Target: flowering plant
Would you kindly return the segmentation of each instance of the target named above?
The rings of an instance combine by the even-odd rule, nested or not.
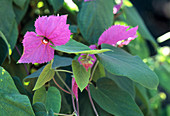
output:
[[[122,0],[117,4],[111,0],[74,0],[70,3],[66,0],[56,0],[40,1],[28,0],[21,3],[17,0],[10,1],[2,0],[4,5],[10,4],[13,9],[9,9],[12,15],[10,20],[13,21],[13,29],[8,25],[3,25],[3,28],[0,27],[0,34],[3,39],[3,46],[6,51],[4,57],[0,57],[0,62],[3,67],[0,67],[0,89],[5,94],[2,98],[2,107],[8,109],[9,113],[3,110],[0,114],[4,115],[19,115],[23,116],[27,115],[34,116],[49,115],[47,116],[59,115],[94,116],[92,115],[101,116],[111,115],[130,116],[142,116],[150,113],[149,108],[146,89],[147,91],[157,89],[159,81],[157,75],[141,60],[149,56],[143,47],[138,49],[144,53],[132,52],[138,50],[136,47],[132,48],[139,39],[145,43],[145,37],[153,45],[156,50],[157,44],[145,26],[141,18],[133,6],[129,7]],[[20,70],[11,73],[6,61],[9,59],[10,63],[16,67],[11,70]],[[145,108],[149,109],[145,113],[139,102],[145,102]],[[10,32],[5,32],[5,26],[10,27]],[[135,15],[139,20],[135,20],[131,15]],[[71,4],[76,7],[68,6]],[[138,41],[137,45],[141,45]],[[12,56],[10,52],[12,50]],[[16,35],[12,33],[17,33]],[[9,74],[6,70],[10,72]],[[13,111],[18,110],[18,112]]]

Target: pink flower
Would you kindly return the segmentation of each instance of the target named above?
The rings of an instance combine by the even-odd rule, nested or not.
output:
[[[35,28],[36,33],[34,32],[28,32],[25,34],[23,42],[22,41],[24,48],[24,52],[22,56],[18,62],[21,63],[44,63],[49,61],[53,59],[54,57],[54,49],[49,46],[52,45],[58,46],[66,44],[69,41],[71,33],[69,29],[69,25],[67,23],[66,25],[67,15],[62,15],[64,16],[48,16],[50,17],[44,16],[40,17],[35,21],[35,25],[36,29]]]
[[[113,8],[113,14],[116,14],[120,9],[123,3],[123,0],[121,0],[121,3],[117,5],[116,4]]]
[[[121,43],[119,44],[120,46],[127,45],[129,42],[137,37],[136,32],[137,32],[138,26],[135,27],[128,30],[126,30],[130,27],[129,26],[115,25],[112,26],[102,33],[103,34],[99,37],[98,44],[99,45],[104,44],[102,43],[109,44],[115,46],[118,44],[119,41]]]
[[[83,65],[85,68],[87,72],[90,67],[91,69],[93,65],[96,61],[96,58],[94,54],[81,54],[78,59],[79,63]],[[92,45],[88,47],[92,49],[92,50],[97,48],[97,46],[96,45]]]

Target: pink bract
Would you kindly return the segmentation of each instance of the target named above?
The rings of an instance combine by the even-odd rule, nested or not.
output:
[[[75,96],[77,101],[78,101],[78,86],[76,82],[74,76],[72,79],[72,90]],[[88,90],[88,84],[85,89]]]
[[[76,82],[74,76],[72,79],[72,90],[75,96],[77,101],[78,101],[78,86]]]
[[[89,68],[93,68],[92,67],[96,61],[96,58],[94,54],[90,54],[87,56],[91,56],[93,60],[90,61],[93,63],[85,63],[81,62],[82,57],[80,57],[87,54],[81,54],[78,59],[79,63],[83,65],[85,68],[87,72]],[[91,45],[88,47],[92,49],[92,50],[97,48],[97,46],[95,45]]]
[[[68,42],[70,38],[71,32],[69,29],[69,25],[67,23],[66,25],[67,15],[59,16],[53,16],[53,15],[48,17],[46,16],[39,17],[35,22],[35,24],[36,30],[35,28],[36,33],[34,32],[28,32],[25,34],[23,42],[22,41],[24,48],[24,52],[18,63],[44,63],[49,61],[53,59],[54,57],[54,49],[51,48],[50,45],[54,44],[54,46],[57,46],[64,45]]]
[[[113,14],[116,14],[120,9],[123,3],[123,0],[121,0],[121,3],[117,5],[116,4],[113,8]]]
[[[135,27],[128,30],[126,30],[130,27],[129,26],[115,25],[112,26],[105,31],[103,32],[98,41],[98,45],[104,44],[102,43],[109,44],[115,46],[116,46],[117,42],[124,40],[124,41],[122,45],[125,44],[123,45],[127,45],[129,42],[137,37],[136,32],[137,32],[138,26]],[[132,39],[127,39],[130,38]]]

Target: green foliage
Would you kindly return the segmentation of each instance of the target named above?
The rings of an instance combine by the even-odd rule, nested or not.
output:
[[[150,53],[149,54],[149,49],[146,42],[141,36],[142,35],[137,35],[139,36],[128,44],[128,48],[131,54],[134,55],[138,55],[141,59],[148,58]]]
[[[38,102],[34,104],[33,105],[33,109],[35,113],[36,116],[54,116],[53,111],[50,109],[48,112],[44,104],[39,102]]]
[[[56,55],[54,56],[54,60],[52,64],[52,68],[55,69],[61,67],[63,67],[68,66],[72,64],[72,59],[71,58],[63,57]],[[42,67],[33,73],[28,76],[24,78],[24,81],[30,81],[28,80],[33,79],[39,77],[45,66]]]
[[[95,88],[92,84],[90,87],[91,93],[93,98],[96,102],[98,104],[105,110],[110,113],[114,115],[125,116],[125,115],[134,116],[143,116],[143,115],[139,108],[131,96],[126,92],[122,90],[110,79],[104,78],[102,78],[97,81],[97,85]]]
[[[3,50],[0,55],[0,64],[1,66],[4,61],[7,55],[9,55],[9,51],[10,47],[9,49],[9,44],[6,38],[2,32],[0,30],[0,46],[1,44],[0,49]]]
[[[37,103],[35,102],[40,102],[45,104],[47,94],[46,96],[46,90],[44,86],[42,86],[42,87],[36,90],[33,97],[33,104]]]
[[[73,61],[72,63],[73,75],[78,86],[81,91],[83,91],[83,90],[88,84],[90,76],[90,71],[91,73],[90,67],[87,72],[86,69],[82,66],[84,65],[81,65],[78,61],[74,60]]]
[[[54,58],[54,60],[52,64],[52,68],[55,69],[56,68],[68,66],[72,64],[72,58],[64,57],[60,57],[62,56],[55,55]]]
[[[126,23],[127,22],[129,25],[136,26],[138,25],[139,31],[140,32],[142,37],[150,41],[151,43],[152,41],[152,43],[156,48],[157,46],[157,44],[155,40],[145,25],[145,24],[142,19],[140,15],[138,13],[134,7],[125,7],[123,11],[124,11]]]
[[[22,9],[24,9],[24,7],[26,3],[26,1],[30,1],[28,0],[13,0],[13,1],[16,5]]]
[[[52,110],[56,113],[59,113],[61,106],[61,96],[60,92],[57,88],[53,87],[49,87],[51,88],[48,88],[48,90],[45,104],[47,108],[47,110],[54,109]]]
[[[15,5],[13,5],[14,12],[16,16],[15,18],[18,24],[20,24],[20,23],[24,16],[27,11],[30,0],[15,0],[13,1],[17,4]],[[16,6],[17,5],[19,6]]]
[[[54,69],[52,69],[52,64],[50,63],[51,64],[47,64],[44,68],[39,77],[33,90],[36,90],[42,87],[45,83],[49,81],[53,78],[55,73]]]
[[[12,1],[13,0],[1,0],[0,3],[0,9],[1,7],[0,13],[0,17],[4,17],[2,18],[0,18],[0,31],[4,34],[7,39],[7,40],[11,47],[11,49],[13,49],[16,43],[18,35],[17,23],[15,19],[15,14],[13,10]]]
[[[133,81],[127,78],[128,77],[118,76],[107,72],[106,75],[106,77],[112,80],[123,90],[130,94],[132,98],[135,98],[135,90]]]
[[[157,76],[154,72],[150,70],[146,64],[142,62],[142,61],[139,57],[135,56],[131,56],[131,55],[124,51],[119,48],[113,47],[110,45],[103,44],[102,47],[102,48],[111,49],[114,51],[112,52],[107,52],[102,54],[98,54],[99,60],[103,65],[107,71],[113,74],[119,75],[121,76],[125,76],[134,81],[150,89],[156,89],[158,85],[159,81]]]
[[[0,94],[1,98],[0,96],[1,105],[0,112],[1,112],[0,114],[4,116],[11,115],[24,116],[22,115],[26,116],[30,116],[30,115],[34,116],[34,114],[29,100],[27,96],[23,95],[20,94],[17,89],[13,81],[11,76],[10,76],[8,72],[6,72],[1,66],[0,68]]]
[[[93,80],[94,81],[96,82],[99,78],[104,77],[105,77],[105,70],[102,64],[100,63],[99,62],[94,73],[93,78],[92,76]]]
[[[38,102],[34,104],[33,105],[33,109],[35,113],[36,116],[46,116],[47,115],[47,111],[45,105],[43,103],[39,102]]]
[[[108,51],[111,51],[108,49],[94,50],[92,50],[87,46],[79,42],[77,42],[74,40],[70,40],[69,42],[64,45],[58,46],[54,46],[56,47],[50,46],[56,50],[63,52],[70,53],[76,53],[74,54],[78,53],[91,54],[96,54]]]
[[[56,13],[63,5],[64,0],[48,0],[49,3],[53,8]]]
[[[106,2],[102,0],[93,0],[90,2],[83,2],[82,5],[81,9],[78,15],[78,27],[80,28],[80,32],[81,32],[85,40],[91,44],[94,44],[98,42],[98,39],[103,32],[109,27],[113,24],[113,1],[111,0],[107,0],[107,2]]]
[[[66,115],[76,115],[77,105],[79,105],[79,116],[96,116],[95,107],[99,116],[110,116],[114,115],[123,116],[158,116],[170,115],[170,110],[169,99],[170,91],[169,87],[170,79],[169,77],[170,73],[169,66],[170,68],[170,48],[166,49],[157,48],[157,44],[154,38],[149,31],[142,18],[132,4],[129,8],[130,0],[124,0],[123,4],[119,12],[114,15],[113,10],[115,0],[93,0],[89,1],[79,0],[73,0],[75,4],[71,4],[66,0],[0,0],[0,65],[3,67],[0,67],[0,115],[5,116],[43,116]],[[51,46],[55,51],[54,59],[52,61],[42,64],[16,64],[25,48],[22,48],[23,44],[24,34],[28,31],[35,31],[34,21],[40,16],[48,16],[50,15],[68,15],[67,22],[72,33],[70,41],[64,45],[58,46]],[[103,32],[114,24],[118,24],[133,27],[138,25],[137,38],[132,41],[126,46],[120,48],[105,44],[97,45],[98,39]],[[97,59],[93,66],[87,72],[84,66],[79,63],[78,58],[81,54],[87,55],[90,54],[95,54]],[[74,77],[78,86],[78,104],[76,104],[77,100],[74,100],[75,96],[71,96],[70,93],[71,83],[72,77]],[[154,56],[150,56],[151,50],[148,42],[151,42],[154,46],[158,53]],[[97,48],[93,50],[88,47],[95,44]],[[61,78],[54,73],[59,70],[56,74],[59,73]],[[159,87],[157,89],[159,80],[161,81]],[[84,88],[88,86],[89,87],[88,91]],[[75,101],[75,110],[73,107]],[[90,94],[93,99],[89,98]],[[52,80],[53,77],[56,81]]]
[[[34,109],[36,108],[33,106],[34,110],[36,110],[35,114],[37,112],[45,114],[43,113],[47,113],[47,109],[49,112],[50,108],[51,110],[52,108],[55,113],[59,113],[61,106],[61,96],[60,92],[56,87],[52,87],[48,88],[48,91],[46,91],[45,87],[41,87],[41,88],[35,91],[33,98],[33,103],[34,105],[37,104],[36,107],[38,107],[38,109]],[[45,103],[45,107],[44,105]]]

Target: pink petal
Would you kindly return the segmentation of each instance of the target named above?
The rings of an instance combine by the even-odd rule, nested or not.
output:
[[[131,41],[135,39],[136,38],[130,38],[132,37],[129,38],[123,42],[122,42],[119,44],[118,45],[119,47],[123,47],[124,45],[128,45]],[[137,36],[136,35],[136,37],[137,37]]]
[[[54,48],[53,50],[50,46],[49,47],[50,43],[47,43],[46,45],[42,43],[42,41],[43,37],[37,36],[36,33],[32,32],[27,32],[24,37],[23,44],[24,48],[24,52],[22,56],[18,62],[19,63],[44,63],[49,61],[53,59],[54,55]]]
[[[46,16],[39,17],[41,16],[39,16],[37,20],[36,18],[35,25],[35,30],[38,35],[42,36],[46,36],[46,30],[48,25],[47,24],[48,17]]]
[[[72,90],[75,96],[77,101],[78,101],[78,86],[76,82],[74,76],[72,79]]]
[[[129,26],[115,25],[111,26],[110,28],[103,32],[98,41],[98,45],[104,44],[102,43],[109,44],[115,46],[119,40],[120,41],[125,40],[129,38],[129,37],[133,38],[133,39],[137,37],[136,34],[136,32],[138,28],[138,26],[135,27],[128,30],[126,30],[130,27]]]
[[[123,3],[123,0],[121,0],[121,3],[117,5],[116,4],[113,8],[113,14],[116,14],[120,9]]]
[[[44,17],[46,16],[40,17],[38,18],[35,23],[36,31],[38,35],[42,35],[44,36],[53,42],[55,46],[63,45],[67,43],[68,42],[70,38],[71,32],[69,29],[69,25],[67,24],[66,23],[67,19],[67,15],[57,16],[52,16],[54,15],[48,17]]]

